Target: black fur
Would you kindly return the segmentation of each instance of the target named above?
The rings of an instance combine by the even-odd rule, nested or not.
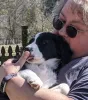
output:
[[[30,70],[34,72],[34,74],[35,72],[37,76],[41,78],[40,79],[45,83],[44,85],[47,85],[47,83],[50,88],[51,87],[57,83],[57,72],[60,71],[60,67],[61,68],[70,61],[72,56],[72,52],[70,48],[68,43],[60,36],[53,34],[49,32],[42,32],[44,33],[39,33],[34,37],[30,40],[28,45],[25,49],[26,52],[26,50],[30,52],[32,56],[34,53],[34,59],[28,61],[28,58],[27,61],[29,63],[25,63],[21,70],[25,71],[25,69],[28,70]],[[49,78],[49,84],[46,82],[44,82],[48,80]],[[30,73],[26,75],[30,75],[31,77],[33,77]],[[35,59],[39,57],[40,57],[39,60],[37,60]],[[36,61],[38,62],[36,64],[35,60]],[[45,81],[44,78],[44,74],[45,76]],[[34,62],[34,63],[32,62],[33,60]],[[52,59],[53,57],[53,61]],[[50,78],[51,77],[53,78]]]
[[[61,59],[62,63],[65,64],[69,62],[71,58],[72,54],[72,52],[67,42],[60,36],[53,34],[49,32],[44,32],[43,34],[39,34],[41,35],[37,38],[36,43],[38,45],[40,52],[42,52],[43,55],[46,60],[50,59],[51,58],[57,58]]]

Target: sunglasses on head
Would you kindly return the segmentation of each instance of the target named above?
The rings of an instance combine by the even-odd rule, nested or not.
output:
[[[53,20],[53,26],[56,30],[60,30],[62,27],[63,29],[63,27],[65,23],[66,22],[61,20],[57,17],[59,16],[55,16],[55,18]],[[68,25],[66,28],[66,33],[69,37],[74,38],[77,34],[77,30],[74,26]]]

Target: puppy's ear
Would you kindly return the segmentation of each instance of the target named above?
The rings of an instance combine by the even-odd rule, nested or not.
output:
[[[72,51],[68,45],[67,44],[63,46],[61,54],[61,60],[63,64],[66,64],[71,60],[73,52]]]
[[[66,64],[71,60],[73,52],[72,51],[68,43],[64,40],[62,41],[61,52],[61,59],[64,64]]]
[[[59,59],[61,59],[61,55],[63,43],[63,41],[62,37],[57,35],[53,34],[53,40],[55,44],[57,55]]]
[[[64,38],[60,36],[56,36],[56,41],[55,39],[57,51],[58,57],[60,57],[61,61],[63,64],[67,64],[71,59],[73,53],[71,49],[70,48],[69,44],[63,39]]]

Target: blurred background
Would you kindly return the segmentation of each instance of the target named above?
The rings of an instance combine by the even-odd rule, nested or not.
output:
[[[52,22],[53,10],[55,6],[57,0],[0,0],[0,45],[3,44],[7,45],[9,41],[10,44],[16,44],[16,42],[21,42],[22,34],[22,26],[29,26],[27,27],[28,35],[29,38],[38,32],[47,31],[52,31]],[[9,40],[10,39],[12,40]]]
[[[33,37],[36,33],[41,32],[47,31],[52,32],[53,28],[52,24],[53,18],[56,14],[57,10],[56,9],[58,5],[59,4],[60,6],[60,3],[57,2],[57,0],[4,0],[0,0],[0,65],[4,61],[10,57],[17,55],[19,56],[19,52],[21,52],[22,48],[24,48],[27,44],[31,37]],[[58,0],[63,2],[65,0]]]

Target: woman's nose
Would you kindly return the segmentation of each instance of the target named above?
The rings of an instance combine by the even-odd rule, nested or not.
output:
[[[53,34],[57,34],[58,36],[59,32],[58,30],[53,30],[52,34],[53,32]]]
[[[59,30],[54,30],[53,33],[64,37],[65,36],[67,36],[65,30],[61,30],[63,29]]]
[[[67,37],[68,35],[66,33],[66,27],[64,27],[58,31],[58,34],[63,37]]]

